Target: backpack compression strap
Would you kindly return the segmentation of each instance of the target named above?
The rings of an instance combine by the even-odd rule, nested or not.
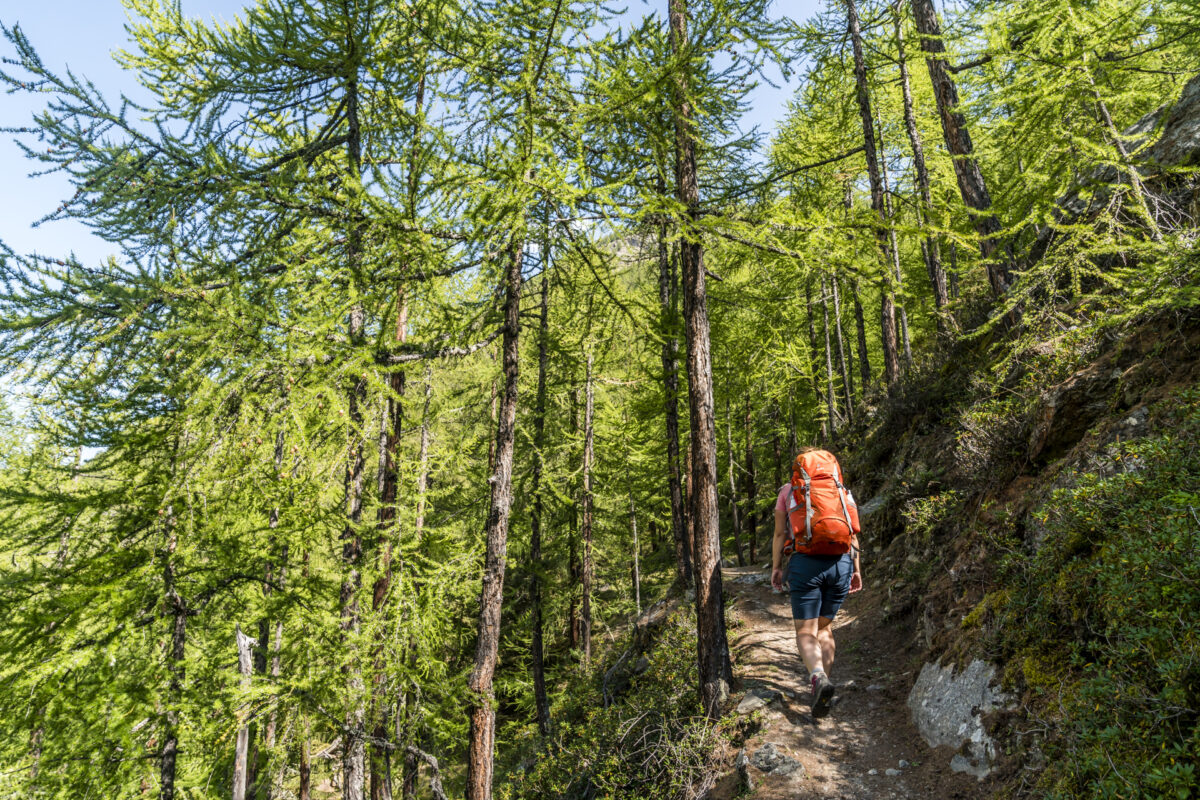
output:
[[[805,530],[806,534],[805,547],[811,543],[812,535],[811,520],[812,522],[813,512],[810,494],[811,494],[811,479],[802,466],[799,471],[804,482],[805,508]]]

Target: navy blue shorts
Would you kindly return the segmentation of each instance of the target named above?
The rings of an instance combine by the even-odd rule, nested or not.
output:
[[[796,621],[822,617],[833,619],[848,595],[853,571],[853,561],[850,552],[842,555],[814,555],[792,554],[788,567],[788,577],[793,617]]]

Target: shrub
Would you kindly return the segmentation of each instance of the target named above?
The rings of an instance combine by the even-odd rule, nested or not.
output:
[[[580,685],[562,694],[567,703],[555,710],[556,725],[539,758],[522,770],[518,769],[497,789],[497,800],[640,800],[644,798],[692,800],[695,788],[710,775],[712,754],[722,739],[732,733],[739,720],[733,718],[714,723],[703,717],[695,680],[695,619],[689,608],[672,612],[654,649],[648,653],[649,666],[635,678],[627,691],[608,707],[603,707],[595,676],[581,676]]]

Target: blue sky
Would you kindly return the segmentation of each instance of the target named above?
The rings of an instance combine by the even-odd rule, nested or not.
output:
[[[136,83],[112,61],[112,54],[126,45],[126,11],[119,0],[0,0],[0,19],[7,25],[19,24],[48,66],[57,71],[68,67],[78,75],[89,78],[112,102],[123,91],[136,95]],[[113,253],[113,247],[91,235],[83,225],[74,221],[58,221],[35,228],[31,225],[70,195],[66,180],[59,176],[27,177],[36,165],[26,160],[8,135],[0,138],[0,239],[17,251],[59,256],[72,251],[86,263],[93,263]],[[753,109],[744,121],[747,128],[756,124],[770,131],[782,115],[796,85],[784,84],[775,76],[779,89],[762,83],[753,96]],[[27,96],[0,94],[0,127],[27,125],[42,104]],[[205,18],[232,19],[250,0],[182,0],[184,13]],[[776,0],[775,11],[803,19],[816,12],[822,0]],[[666,6],[666,0],[630,0],[627,13],[637,16]],[[9,47],[3,47],[3,55],[9,55]]]

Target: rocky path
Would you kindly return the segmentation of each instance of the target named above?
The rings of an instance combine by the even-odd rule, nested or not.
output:
[[[731,775],[709,795],[715,800],[739,796],[767,800],[807,800],[811,798],[842,798],[846,800],[898,798],[981,798],[989,795],[973,776],[952,771],[949,766],[954,751],[950,748],[929,749],[912,724],[906,702],[919,665],[910,652],[911,633],[879,622],[880,595],[871,589],[851,596],[834,623],[838,654],[830,677],[842,688],[831,716],[820,720],[811,718],[804,670],[797,653],[787,595],[772,592],[766,571],[755,568],[727,568],[723,574],[735,599],[728,610],[736,625],[729,631],[736,673],[745,694],[739,710],[747,714],[752,706],[761,706],[762,727],[747,740],[743,758],[748,758],[753,792],[739,794],[739,776]]]

